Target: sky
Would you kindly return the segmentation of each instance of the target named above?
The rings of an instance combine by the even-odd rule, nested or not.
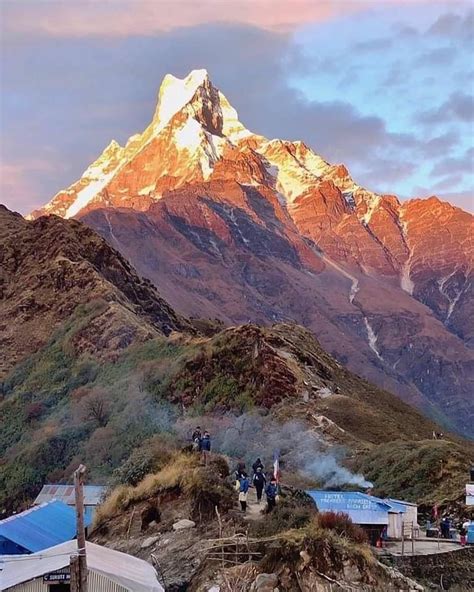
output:
[[[402,199],[436,195],[467,210],[474,211],[474,1],[379,0],[375,1],[347,0],[95,0],[0,0],[1,57],[0,150],[0,202],[24,214],[45,203],[59,190],[73,183],[113,138],[123,144],[129,136],[144,129],[152,117],[161,80],[167,72],[183,78],[192,69],[207,68],[214,85],[220,88],[238,111],[241,121],[252,131],[271,137],[304,141],[330,162],[345,164],[356,181],[374,191],[398,195]]]

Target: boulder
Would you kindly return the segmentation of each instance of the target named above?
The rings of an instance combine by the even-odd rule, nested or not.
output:
[[[251,588],[251,592],[273,592],[277,589],[278,581],[278,576],[275,574],[269,574],[263,573],[258,575],[253,583]]]
[[[157,536],[153,536],[145,539],[141,544],[141,548],[144,549],[150,547],[156,543],[159,539],[161,537]]]
[[[195,527],[196,525],[194,521],[187,519],[182,519],[173,524],[173,529],[176,531],[182,530]]]

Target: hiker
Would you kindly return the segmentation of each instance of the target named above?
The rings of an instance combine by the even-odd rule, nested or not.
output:
[[[260,505],[262,497],[262,493],[266,484],[266,478],[263,472],[262,467],[257,467],[256,471],[253,478],[253,485],[256,487],[257,501]]]
[[[275,508],[276,502],[276,497],[278,493],[277,483],[275,476],[272,476],[270,483],[266,487],[265,491],[267,499],[267,513],[269,513]]]
[[[441,537],[445,539],[449,539],[450,537],[450,524],[449,519],[445,516],[444,516],[440,523],[441,533]]]
[[[202,434],[200,426],[197,426],[194,431],[192,435],[192,441],[193,451],[198,452],[202,451],[201,450],[201,444]]]
[[[460,543],[463,548],[466,544],[467,540],[467,529],[462,525],[459,531],[460,537]]]
[[[239,499],[240,504],[242,512],[246,512],[247,506],[247,502],[248,490],[250,485],[248,477],[245,471],[240,478]]]
[[[252,466],[254,476],[256,473],[258,468],[261,468],[263,472],[264,466],[260,458],[257,458],[255,462],[254,462]]]
[[[205,430],[202,438],[200,442],[200,449],[202,453],[202,457],[203,463],[207,465],[208,457],[211,450],[211,441],[209,432]]]
[[[237,467],[235,471],[235,477],[236,481],[239,481],[242,475],[246,473],[246,467],[245,462],[241,461],[239,461],[237,465]]]

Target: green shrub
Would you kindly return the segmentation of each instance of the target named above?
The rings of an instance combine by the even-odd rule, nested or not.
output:
[[[288,490],[286,494],[280,495],[279,501],[274,509],[271,513],[264,516],[260,522],[254,522],[251,526],[252,534],[259,537],[271,536],[281,532],[293,529],[300,529],[310,524],[317,514],[316,508],[313,502],[307,499],[305,495],[299,495],[299,490]]]
[[[124,463],[114,471],[114,478],[117,483],[135,486],[148,474],[158,471],[171,459],[172,453],[172,449],[168,440],[159,436],[155,436],[142,443],[141,447],[132,451],[130,455]]]

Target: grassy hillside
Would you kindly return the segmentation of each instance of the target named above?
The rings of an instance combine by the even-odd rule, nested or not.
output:
[[[14,368],[1,384],[0,414],[4,419],[0,426],[1,471],[0,476],[0,508],[16,509],[27,503],[46,481],[66,481],[79,461],[88,465],[90,480],[98,483],[123,480],[132,482],[150,471],[157,462],[156,448],[163,454],[167,444],[181,446],[184,426],[200,422],[203,414],[231,422],[242,412],[263,414],[283,426],[296,418],[327,445],[345,446],[350,452],[347,461],[392,495],[438,500],[458,497],[473,448],[458,438],[445,444],[429,440],[434,424],[395,397],[354,376],[323,351],[310,333],[299,327],[289,325],[261,328],[250,325],[227,329],[205,338],[175,333],[169,337],[161,336],[128,347],[113,361],[100,361],[77,348],[78,335],[105,306],[100,300],[78,307],[44,347]],[[446,460],[444,468],[451,476],[449,480],[435,479],[433,469],[439,456]],[[387,467],[393,467],[397,461],[401,466],[394,477]],[[287,466],[288,475],[299,467]],[[415,453],[417,470],[411,472]]]

